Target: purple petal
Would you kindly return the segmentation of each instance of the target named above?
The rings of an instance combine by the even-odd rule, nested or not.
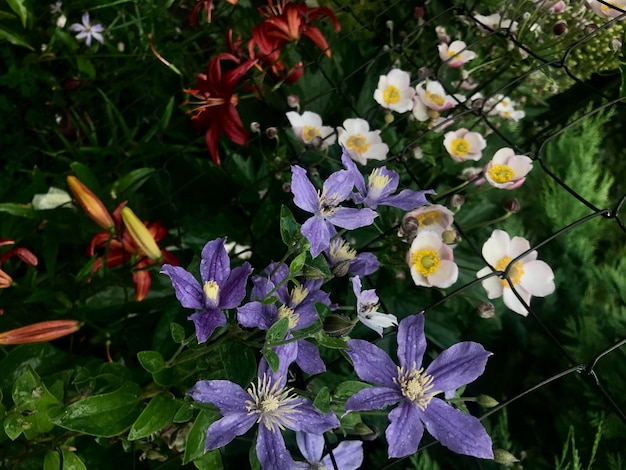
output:
[[[222,327],[226,325],[226,318],[223,312],[216,310],[206,310],[200,313],[195,313],[187,318],[190,319],[194,322],[198,343],[203,343],[209,338],[217,327]]]
[[[354,186],[354,179],[352,174],[346,170],[340,170],[330,175],[326,181],[324,182],[322,194],[327,198],[332,198],[337,203],[346,200],[350,195]]]
[[[321,434],[331,429],[339,427],[340,423],[333,411],[329,411],[326,415],[322,413],[309,402],[301,398],[300,403],[296,410],[294,422],[287,426],[290,430],[308,432],[316,434]]]
[[[349,156],[345,148],[342,145],[342,153],[341,160],[343,164],[346,169],[352,176],[354,181],[354,185],[357,189],[361,196],[363,196],[367,193],[364,178],[362,174],[354,162]]]
[[[296,432],[296,440],[299,450],[307,461],[312,464],[318,463],[322,458],[324,443],[324,439],[322,435],[303,432]]]
[[[415,405],[408,401],[404,401],[396,408],[389,413],[390,424],[387,428],[386,432],[386,436],[388,443],[388,454],[390,458],[399,458],[414,454],[417,450],[423,434],[423,427],[418,409]]]
[[[385,167],[376,169],[372,173],[369,180],[367,196],[364,202],[371,208],[375,209],[377,204],[381,204],[381,201],[385,199],[393,193],[397,188],[399,181],[399,176],[397,172],[389,170]],[[382,185],[384,182],[387,184]]]
[[[222,447],[230,442],[237,436],[245,434],[256,422],[257,416],[253,414],[249,416],[246,411],[241,413],[232,413],[225,416],[219,420],[211,424],[208,429],[205,444],[205,451],[213,450]]]
[[[188,393],[195,401],[203,403],[212,403],[219,409],[221,414],[224,415],[235,413],[247,412],[246,407],[246,401],[250,400],[250,395],[243,390],[239,385],[229,381],[223,380],[201,380],[195,384]]]
[[[379,262],[376,256],[371,253],[365,252],[363,253],[359,253],[350,264],[349,271],[354,274],[361,276],[365,276],[373,273],[378,270],[379,266]]]
[[[294,462],[290,454],[286,448],[283,437],[278,427],[274,426],[272,430],[263,425],[259,425],[256,447],[257,456],[263,470],[292,470]]]
[[[433,376],[433,390],[444,391],[453,390],[458,388],[473,381],[483,373],[488,359],[491,353],[485,350],[482,345],[474,342],[463,342],[454,345],[444,351],[430,364],[425,373]]]
[[[293,329],[298,330],[308,328],[319,320],[319,316],[315,307],[314,302],[307,302],[298,306],[292,307],[299,316],[297,326]],[[327,305],[331,302],[327,302],[326,305]]]
[[[224,245],[226,239],[222,238],[218,238],[207,243],[204,247],[201,254],[200,273],[203,284],[210,280],[214,280],[221,287],[230,274],[230,260]]]
[[[363,443],[360,441],[343,441],[333,450],[333,454],[338,470],[356,470],[360,468],[363,462]],[[325,456],[321,463],[328,469],[334,469],[330,456]]]
[[[353,291],[357,300],[360,298],[362,289],[362,284],[359,276],[358,275],[352,278],[351,277],[351,281],[353,286]]]
[[[247,328],[258,328],[262,330],[267,330],[275,323],[277,316],[277,310],[275,305],[264,305],[260,302],[250,302],[237,309],[237,321],[243,326]]]
[[[397,389],[397,384],[392,380],[398,376],[397,367],[386,352],[374,345],[364,340],[348,340],[347,343],[350,348],[347,352],[353,363],[357,374],[364,381],[385,386],[389,388]]]
[[[315,214],[319,213],[320,205],[320,199],[316,189],[306,176],[306,170],[298,166],[292,166],[292,176],[291,189],[294,196],[294,203],[300,208],[308,212]]]
[[[305,221],[301,228],[302,235],[305,236],[310,243],[310,247],[311,255],[313,258],[317,257],[320,253],[328,248],[330,244],[331,233],[325,220],[320,216],[314,216]]]
[[[250,298],[255,299],[261,301],[275,288],[275,284],[271,282],[268,278],[260,276],[253,276],[252,279],[253,286]]]
[[[264,357],[259,363],[258,370],[258,376],[261,377],[265,374],[272,378],[273,381],[279,383],[279,389],[285,386],[287,378],[288,367],[295,361],[298,349],[296,342],[273,347],[273,351],[279,356],[279,370],[275,373],[272,371]]]
[[[336,226],[350,230],[371,225],[378,214],[374,211],[368,208],[360,209],[355,208],[337,207],[335,210],[333,215],[326,217],[326,220]]]
[[[235,268],[220,289],[220,297],[219,308],[226,309],[235,308],[239,306],[246,294],[246,282],[252,271],[250,264],[246,262],[243,266]]]
[[[360,411],[378,409],[383,409],[402,400],[403,396],[396,386],[396,388],[380,387],[373,387],[361,390],[356,393],[347,400],[345,404],[345,411]]]
[[[205,307],[205,300],[206,296],[199,283],[193,276],[193,275],[181,267],[166,264],[161,267],[161,272],[169,276],[171,280],[177,298],[183,307],[199,309]]]
[[[312,375],[318,374],[326,371],[326,367],[320,356],[318,348],[311,343],[305,340],[296,341],[298,348],[296,362],[300,369],[306,373]]]
[[[397,338],[398,344],[398,356],[400,364],[404,369],[409,369],[413,368],[418,369],[421,367],[424,353],[426,349],[426,340],[424,332],[424,315],[421,313],[407,317],[401,321],[398,327],[398,334]]]
[[[427,204],[429,203],[425,196],[427,194],[432,194],[435,192],[431,190],[425,191],[402,190],[399,194],[379,199],[378,204],[396,207],[404,210],[409,211]]]
[[[487,459],[493,459],[492,443],[491,439],[478,419],[453,407],[434,397],[422,414],[422,419],[429,433],[443,445],[456,453]]]

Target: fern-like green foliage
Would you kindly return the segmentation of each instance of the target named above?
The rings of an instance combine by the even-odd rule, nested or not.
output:
[[[588,465],[585,467],[580,457],[577,449],[575,436],[574,427],[570,426],[569,432],[566,440],[564,444],[562,454],[560,459],[555,458],[555,470],[592,470],[598,448],[602,434],[602,425],[600,424],[597,429],[592,447]]]

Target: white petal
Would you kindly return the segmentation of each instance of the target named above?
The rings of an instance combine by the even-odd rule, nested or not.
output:
[[[528,312],[521,302],[517,298],[513,292],[511,288],[503,288],[503,300],[506,306],[510,309],[521,315],[526,316],[528,315]],[[517,284],[516,290],[527,304],[530,305],[531,295],[524,288]]]
[[[442,241],[440,237],[437,233],[430,231],[420,231],[417,236],[413,241],[410,250],[411,253],[417,250],[428,248],[438,251],[442,244]]]
[[[446,260],[441,260],[438,269],[432,274],[428,278],[431,284],[436,287],[445,288],[449,287],[457,281],[458,277],[458,266],[454,262]]]
[[[508,162],[509,158],[515,155],[514,151],[510,148],[502,148],[497,151],[494,155],[492,159],[493,164],[508,164]]]
[[[537,260],[524,264],[524,273],[520,281],[520,283],[531,295],[539,297],[544,297],[554,292],[555,288],[554,279],[554,274],[549,265],[542,261]]]
[[[490,238],[485,243],[482,248],[482,255],[489,264],[495,267],[496,263],[509,254],[510,240],[509,236],[504,230],[494,230]]]
[[[511,258],[514,258],[518,256],[522,253],[530,249],[529,241],[522,237],[517,236],[512,238],[510,244],[509,253],[508,253]],[[536,253],[535,256],[536,258]]]
[[[482,281],[481,283],[486,292],[489,299],[500,298],[503,294],[503,287],[498,276],[495,275]],[[477,278],[480,278],[493,272],[489,267],[485,267],[476,273]]]

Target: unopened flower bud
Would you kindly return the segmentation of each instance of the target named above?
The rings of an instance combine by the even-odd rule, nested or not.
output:
[[[613,51],[619,51],[622,47],[622,41],[617,38],[613,38],[610,43],[610,46]]]
[[[568,28],[568,26],[567,22],[563,20],[558,20],[553,26],[553,33],[557,36],[563,35],[563,34],[567,32]]]
[[[331,271],[334,277],[342,277],[348,274],[350,265],[351,264],[351,260],[343,260],[336,264]]]
[[[80,327],[80,323],[76,320],[52,320],[37,323],[0,333],[0,345],[9,345],[24,344],[42,342],[47,342],[76,332]]]
[[[521,206],[520,202],[517,198],[513,198],[506,201],[505,202],[503,206],[505,210],[506,211],[512,214],[516,214],[517,213],[521,210]]]
[[[477,397],[477,402],[481,407],[486,408],[492,408],[498,405],[500,403],[492,397],[488,395],[482,395],[482,394]]]
[[[79,180],[74,176],[71,175],[67,177],[68,185],[72,193],[88,216],[101,227],[106,230],[112,230],[115,226],[113,219],[100,199]]]
[[[386,124],[390,124],[393,123],[395,118],[391,112],[387,112],[384,117],[384,119]]]
[[[425,15],[425,11],[423,7],[415,7],[414,12],[414,17],[417,19],[423,19]]]
[[[483,168],[477,167],[468,167],[464,169],[463,170],[461,174],[461,179],[468,181],[472,180],[479,176],[483,170]]]
[[[414,146],[412,149],[412,153],[414,158],[420,160],[418,159],[422,159],[424,157],[424,153],[421,147],[417,146]]]
[[[453,208],[458,210],[464,204],[465,200],[464,196],[460,194],[454,194],[450,197],[449,201],[449,205]]]
[[[319,149],[322,148],[322,147],[324,143],[324,139],[320,136],[316,136],[312,139],[311,144],[312,146]]]
[[[348,335],[352,330],[354,328],[355,324],[350,318],[344,315],[336,314],[330,314],[324,319],[323,326],[324,331],[331,337],[340,337]]]
[[[430,70],[426,67],[420,67],[418,70],[418,79],[420,80],[424,79],[430,75]]]
[[[356,424],[354,429],[356,434],[360,437],[361,440],[366,441],[373,441],[377,439],[379,435],[379,431],[377,427],[373,426],[369,426],[361,422]]]
[[[250,131],[253,133],[260,134],[261,130],[261,126],[259,122],[255,121],[252,121],[250,125]]]
[[[590,35],[594,33],[598,28],[598,27],[596,24],[590,23],[584,26],[584,34],[586,35]]]
[[[483,302],[478,306],[477,310],[479,317],[483,318],[484,319],[492,318],[494,316],[495,312],[495,308],[493,304],[489,302]]]
[[[559,1],[551,7],[551,11],[554,13],[561,13],[565,10],[566,6],[564,1],[562,0]]]
[[[411,239],[415,237],[419,228],[419,223],[418,219],[414,217],[411,213],[407,213],[402,220],[400,229],[398,233],[399,236],[404,238]]]
[[[392,29],[394,25],[393,21],[391,20],[387,20],[386,22],[386,26],[388,29]]]
[[[446,230],[442,232],[442,240],[445,244],[450,245],[459,243],[460,239],[460,238],[458,234],[455,230]]]
[[[494,461],[499,464],[509,465],[520,461],[514,455],[507,451],[503,449],[494,449],[493,452],[494,457]]]
[[[299,96],[295,95],[289,95],[287,98],[287,103],[290,108],[297,108],[299,105]]]
[[[140,250],[149,258],[156,261],[161,259],[161,252],[153,236],[145,225],[135,214],[129,207],[124,207],[121,211],[121,216],[131,238]]]
[[[292,187],[291,183],[289,182],[285,182],[284,184],[283,182],[282,188],[285,193],[291,193]]]
[[[265,132],[266,136],[270,139],[275,139],[277,136],[278,132],[276,128],[277,127],[268,127]]]

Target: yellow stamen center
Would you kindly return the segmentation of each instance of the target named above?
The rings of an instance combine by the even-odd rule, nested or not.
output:
[[[203,287],[203,290],[208,300],[209,300],[217,304],[218,302],[219,290],[219,286],[215,281],[211,280],[206,282]]]
[[[519,284],[524,273],[524,269],[522,261],[518,261],[512,265],[508,272],[508,276],[512,284],[515,285]],[[508,256],[505,256],[496,263],[495,268],[498,271],[505,271],[507,267],[511,262],[512,258]],[[505,288],[510,286],[506,279],[501,279],[500,282]]]
[[[499,184],[506,183],[512,181],[515,175],[514,170],[510,166],[506,165],[494,164],[488,171],[489,177],[494,181]]]
[[[303,129],[302,136],[303,140],[307,143],[309,143],[316,137],[321,136],[319,129],[313,126],[307,125],[305,125]]]
[[[288,318],[289,322],[289,330],[293,329],[297,326],[299,319],[299,315],[292,309],[282,304],[278,311],[278,319]]]
[[[375,189],[379,189],[379,190],[384,188],[388,185],[390,180],[389,176],[383,174],[382,169],[378,168],[373,170],[369,177],[368,184],[370,188]]]
[[[465,157],[469,153],[470,147],[469,142],[465,139],[461,138],[457,138],[453,140],[451,146],[452,154],[459,157]]]
[[[292,305],[299,305],[307,296],[309,292],[308,289],[304,288],[301,284],[300,286],[294,288],[291,293]]]
[[[336,238],[330,242],[330,257],[337,263],[343,261],[350,261],[354,259],[357,253],[346,241]]]
[[[402,394],[422,411],[424,411],[434,396],[442,392],[440,391],[430,391],[433,387],[432,383],[434,379],[432,376],[423,373],[424,368],[416,369],[415,362],[410,370],[406,370],[402,367],[398,367],[398,377],[393,379],[396,384],[400,387]]]
[[[400,101],[401,96],[400,91],[396,86],[392,85],[388,85],[383,92],[383,101],[387,104],[394,104]]]
[[[291,427],[293,425],[295,416],[299,412],[298,408],[300,404],[297,397],[290,395],[291,389],[279,388],[279,383],[274,381],[264,373],[263,376],[258,378],[257,384],[252,383],[247,392],[251,398],[245,402],[247,412],[248,416],[258,414],[257,423],[263,423],[267,429],[273,430],[276,425],[282,430],[287,426]]]
[[[351,149],[352,149],[361,154],[367,152],[370,147],[370,144],[365,137],[361,134],[350,135],[346,143],[346,146]]]
[[[426,98],[433,103],[438,106],[443,106],[445,102],[445,98],[441,95],[435,93],[431,93],[431,92],[427,90],[425,94]]]
[[[448,56],[451,57],[452,57],[457,54],[457,51],[450,49],[449,49],[447,53]]]
[[[439,223],[441,219],[441,213],[435,210],[431,210],[420,214],[416,216],[419,226],[427,226],[434,225]]]
[[[437,271],[440,263],[440,258],[438,252],[433,249],[427,248],[425,249],[416,250],[412,255],[411,260],[412,264],[419,273],[425,277],[430,275]]]

